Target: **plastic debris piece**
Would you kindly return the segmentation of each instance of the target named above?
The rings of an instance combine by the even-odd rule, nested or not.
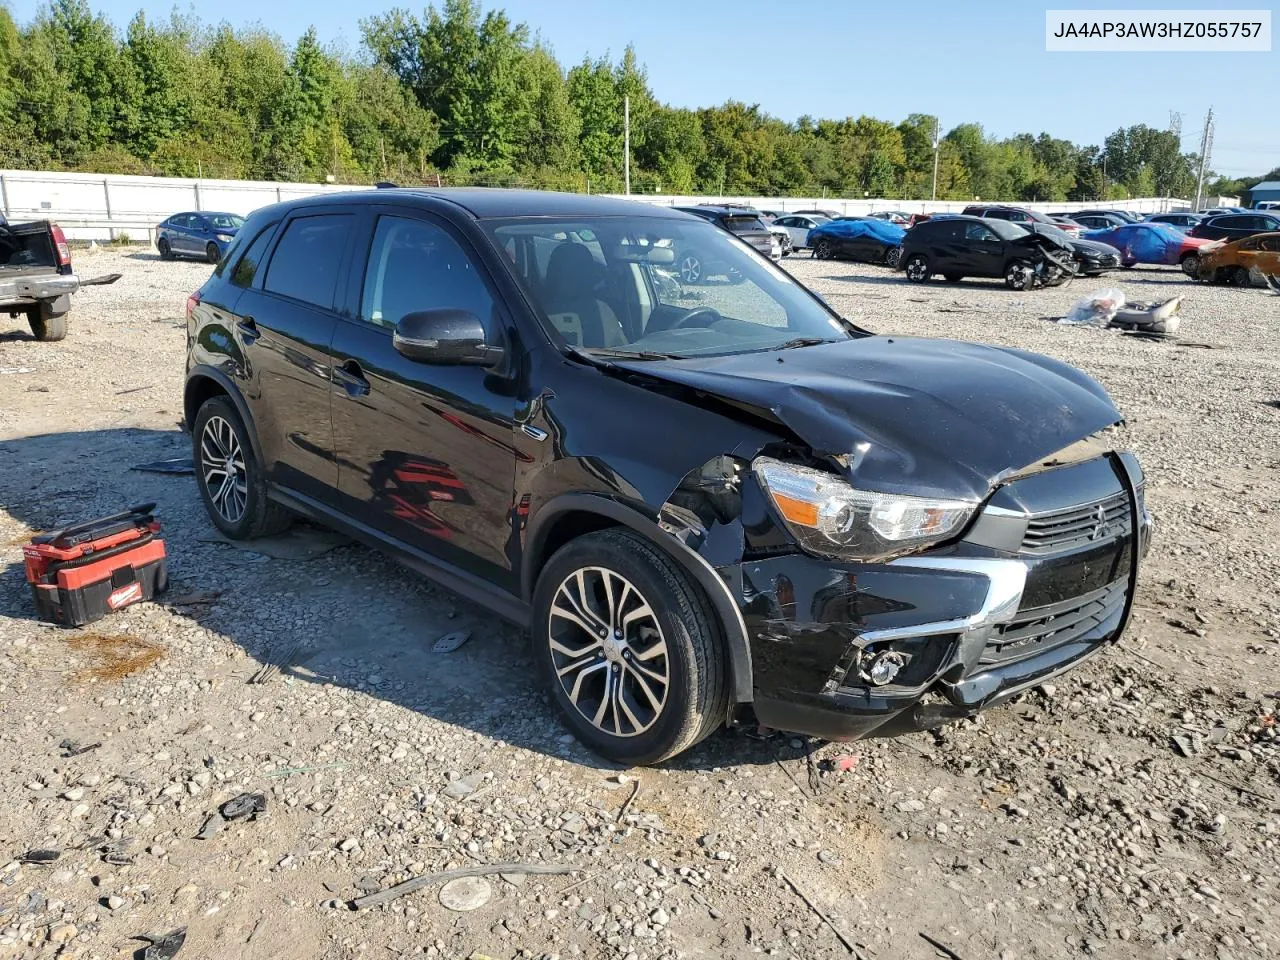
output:
[[[256,818],[258,814],[264,813],[267,808],[267,803],[264,793],[244,793],[223,804],[219,809],[221,815],[225,820],[232,821],[249,817]]]
[[[187,927],[180,927],[157,939],[152,939],[150,944],[144,951],[143,960],[172,960],[177,954],[184,944],[187,931]]]
[[[201,829],[195,837],[195,839],[204,840],[210,839],[220,833],[225,821],[220,813],[215,812],[209,815]]]
[[[454,631],[439,638],[432,647],[434,653],[450,653],[455,651],[468,641],[471,635],[470,631]]]
[[[193,475],[195,471],[193,458],[188,456],[135,465],[131,469],[135,471],[161,474],[180,475]]]
[[[28,864],[47,864],[52,863],[59,859],[61,855],[61,851],[56,849],[35,849],[27,852],[18,858],[21,863]]]
[[[70,739],[65,739],[60,742],[59,747],[63,752],[62,755],[65,758],[71,758],[85,754],[102,746],[102,742],[96,742],[88,744],[82,744]]]
[[[1077,301],[1067,315],[1057,322],[1065,324],[1087,324],[1105,327],[1125,304],[1125,294],[1121,290],[1114,288],[1103,288],[1095,291],[1088,296]]]
[[[834,769],[840,773],[845,773],[856,769],[860,762],[860,754],[853,754],[849,755],[841,755],[837,757],[832,761]]]
[[[481,877],[460,877],[445,884],[440,890],[439,897],[440,903],[448,909],[457,912],[466,912],[477,909],[488,903],[492,895],[492,888],[488,881]]]

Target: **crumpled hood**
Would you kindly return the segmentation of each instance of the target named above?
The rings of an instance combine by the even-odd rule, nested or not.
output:
[[[848,458],[852,482],[880,491],[981,499],[1003,478],[1123,419],[1100,385],[1077,369],[1050,358],[1026,352],[947,340],[876,336],[798,349],[686,360],[610,361],[617,367],[682,385],[771,414],[820,455]],[[869,445],[862,458],[855,453],[863,442]]]

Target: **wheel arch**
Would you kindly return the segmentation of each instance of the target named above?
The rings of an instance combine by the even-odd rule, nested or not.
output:
[[[655,517],[637,507],[619,500],[592,494],[575,493],[560,495],[547,503],[530,520],[521,565],[521,591],[525,602],[531,602],[538,575],[548,558],[564,544],[583,534],[613,527],[625,527],[637,533],[674,560],[704,591],[720,619],[729,659],[732,703],[750,702],[753,698],[753,674],[749,640],[744,620],[728,586],[707,560],[676,538],[662,532]]]
[[[199,365],[189,371],[184,389],[184,420],[189,431],[194,430],[194,420],[201,406],[208,400],[217,396],[226,396],[236,409],[249,437],[253,455],[259,465],[263,465],[262,452],[254,423],[247,404],[237,388],[228,376],[214,367]]]

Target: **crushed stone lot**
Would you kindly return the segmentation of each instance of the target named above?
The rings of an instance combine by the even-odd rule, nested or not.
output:
[[[211,268],[136,249],[77,253],[80,274],[123,273],[119,283],[78,293],[66,342],[37,344],[18,320],[0,319],[0,957],[141,957],[146,939],[186,927],[180,958],[617,958],[738,957],[1011,960],[1076,957],[1267,958],[1280,954],[1280,599],[1280,299],[1264,290],[1196,286],[1174,268],[1139,268],[1044,291],[1012,292],[996,281],[916,286],[879,267],[791,257],[785,266],[852,320],[881,333],[954,337],[1043,352],[1086,369],[1116,397],[1145,470],[1157,532],[1126,637],[1098,658],[976,720],[903,739],[834,745],[739,729],[722,732],[663,768],[624,771],[601,763],[573,742],[530,677],[533,662],[514,628],[364,548],[303,525],[271,542],[229,546],[207,520],[191,477],[131,471],[132,466],[190,452],[180,428],[186,298]],[[77,631],[35,623],[20,548],[32,533],[155,500],[170,555],[171,592]],[[1185,294],[1179,343],[1047,322],[1097,288],[1118,286],[1133,300]],[[566,867],[565,874],[502,874],[435,885],[358,912],[348,902],[421,874],[500,863]],[[224,822],[214,812],[241,793],[262,793],[265,809]],[[439,637],[462,629],[471,638],[454,652],[434,652]]]

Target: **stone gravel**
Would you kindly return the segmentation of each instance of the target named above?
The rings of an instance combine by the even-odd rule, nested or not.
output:
[[[1280,611],[1277,607],[1280,299],[1264,291],[1195,286],[1173,269],[1141,268],[1052,290],[1013,293],[994,281],[913,286],[883,268],[791,257],[785,266],[852,320],[885,334],[955,337],[1044,352],[1086,369],[1116,396],[1145,469],[1158,531],[1125,641],[1080,668],[974,721],[898,740],[833,745],[743,728],[722,732],[664,768],[621,771],[580,750],[529,680],[533,662],[516,630],[369,551],[300,526],[281,544],[230,546],[215,536],[189,478],[130,472],[130,466],[187,452],[180,430],[185,298],[210,270],[136,249],[77,255],[81,274],[123,272],[120,282],[76,295],[69,339],[41,345],[0,321],[0,957],[118,958],[178,927],[188,928],[181,958],[373,957],[506,958],[850,957],[834,926],[863,958],[934,958],[925,933],[967,960],[1081,957],[1266,958],[1280,951],[1277,886],[1280,875]],[[165,526],[173,584],[166,602],[136,606],[90,628],[68,631],[33,622],[19,547],[33,532],[152,499]],[[1119,286],[1134,300],[1185,294],[1180,342],[1154,342],[1047,321],[1099,286]],[[370,910],[352,911],[350,901],[422,873],[508,862],[573,866],[568,876],[505,874],[449,891],[432,886]],[[266,812],[224,823],[216,811],[230,799],[256,791],[266,796]],[[473,635],[453,653],[432,652],[436,639],[458,629]]]

